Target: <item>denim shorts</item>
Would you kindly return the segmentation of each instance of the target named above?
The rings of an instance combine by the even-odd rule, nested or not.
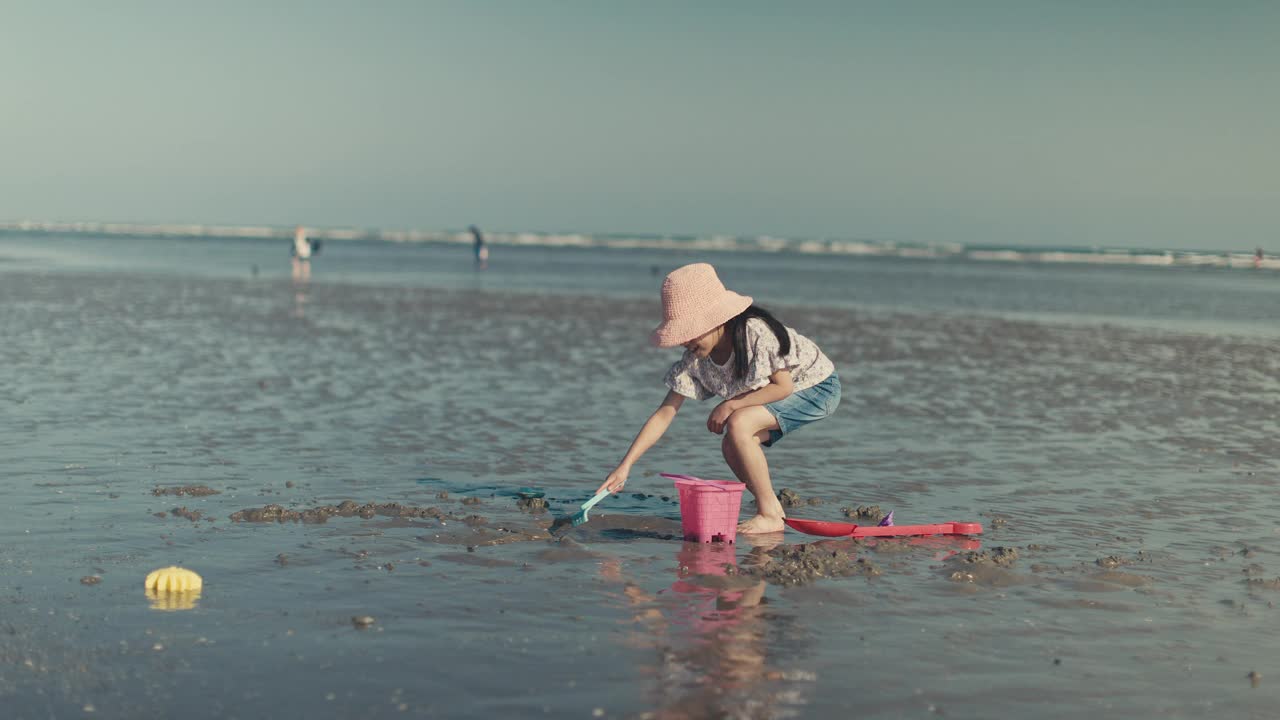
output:
[[[794,393],[783,399],[763,406],[777,419],[779,428],[771,430],[769,439],[762,444],[767,448],[787,434],[807,424],[825,418],[834,412],[841,400],[841,386],[837,373],[833,373],[816,385]]]

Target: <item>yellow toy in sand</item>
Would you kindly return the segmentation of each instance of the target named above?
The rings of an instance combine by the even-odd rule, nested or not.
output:
[[[200,596],[203,582],[201,577],[191,570],[175,566],[154,570],[147,577],[145,581],[146,596],[151,600],[153,609],[167,611],[192,609]]]
[[[175,566],[166,567],[149,573],[145,581],[145,589],[160,592],[184,592],[202,589],[202,579],[198,574],[191,570]]]

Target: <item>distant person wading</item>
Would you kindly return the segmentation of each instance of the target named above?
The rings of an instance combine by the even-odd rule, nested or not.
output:
[[[318,254],[320,250],[320,241],[309,239],[304,227],[300,225],[296,227],[291,249],[292,263],[292,276],[294,280],[308,281],[310,277],[310,262],[313,254]]]
[[[477,226],[471,225],[469,229],[473,236],[473,251],[477,268],[482,269],[486,269],[489,256],[489,250],[485,240],[481,232]]]

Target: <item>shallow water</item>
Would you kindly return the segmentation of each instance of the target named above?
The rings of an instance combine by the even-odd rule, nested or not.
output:
[[[0,246],[12,260],[0,277],[0,401],[7,409],[0,445],[6,501],[0,512],[0,694],[9,717],[141,717],[447,716],[772,717],[1272,717],[1280,675],[1266,638],[1280,592],[1264,582],[1280,576],[1276,452],[1277,340],[1246,311],[1244,333],[1210,332],[1218,306],[1261,307],[1273,291],[1187,271],[1196,282],[1150,286],[1054,274],[1045,287],[1090,292],[1076,307],[1112,307],[1095,296],[1109,283],[1144,301],[1127,312],[1052,315],[1018,300],[1028,294],[1018,268],[965,291],[968,269],[894,265],[900,284],[948,285],[936,295],[1000,297],[972,310],[889,301],[862,306],[852,293],[825,304],[801,289],[788,296],[770,278],[802,276],[808,259],[739,260],[729,268],[783,308],[783,319],[820,343],[841,370],[845,393],[840,411],[769,450],[776,484],[823,502],[791,510],[796,516],[843,520],[841,508],[873,503],[895,511],[898,524],[977,519],[987,530],[980,538],[870,543],[818,541],[819,548],[867,559],[880,574],[822,578],[794,588],[764,583],[750,574],[771,546],[701,547],[674,540],[679,512],[660,470],[723,478],[727,471],[702,423],[711,405],[687,404],[669,435],[639,463],[625,494],[602,502],[568,543],[543,538],[542,528],[591,494],[658,400],[669,354],[643,347],[658,310],[647,267],[610,287],[603,279],[616,254],[477,277],[465,267],[439,266],[428,279],[378,274],[326,278],[323,254],[310,285],[208,269],[244,267],[235,244],[209,246],[204,260],[86,273],[75,262],[31,259],[32,245]],[[322,524],[230,522],[231,513],[273,503],[299,510],[344,501],[438,507],[446,517],[335,517]],[[207,583],[191,610],[155,611],[141,589],[147,571],[173,563],[198,569]],[[553,513],[521,513],[513,491],[527,485],[546,490]],[[963,562],[966,553],[1016,548],[1011,566]],[[194,485],[220,491],[207,497],[152,495],[154,488]],[[891,284],[872,262],[849,272]],[[176,506],[204,513],[197,522],[168,514]],[[783,548],[815,540],[788,531]],[[1175,311],[1198,307],[1181,331]]]

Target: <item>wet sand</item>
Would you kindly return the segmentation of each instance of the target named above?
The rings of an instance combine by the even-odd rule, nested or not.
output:
[[[846,394],[837,416],[794,434],[768,453],[778,487],[796,491],[792,515],[831,520],[893,509],[897,523],[982,521],[983,537],[894,541],[823,540],[794,534],[721,548],[680,543],[677,504],[660,470],[726,478],[716,439],[702,427],[710,405],[686,404],[670,434],[637,467],[625,492],[597,506],[590,522],[557,541],[545,528],[590,495],[662,395],[661,376],[673,355],[644,347],[657,302],[533,294],[224,279],[6,271],[0,282],[0,402],[6,404],[0,546],[0,694],[12,718],[99,716],[278,717],[833,717],[1272,717],[1280,673],[1266,640],[1280,586],[1276,412],[1280,343],[1272,339],[974,316],[779,306],[783,319],[820,343],[840,368]],[[200,571],[206,583],[192,610],[157,612],[142,592],[147,572],[174,563]],[[519,487],[545,489],[547,511],[520,504]]]

